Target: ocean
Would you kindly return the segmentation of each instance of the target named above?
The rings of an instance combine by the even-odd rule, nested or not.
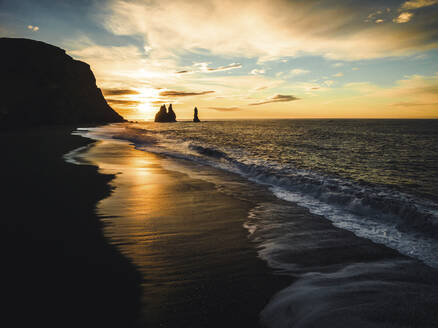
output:
[[[243,120],[239,121],[178,122],[170,124],[144,123],[122,123],[79,129],[74,133],[93,139],[107,141],[123,141],[146,153],[153,153],[173,161],[163,163],[171,169],[211,182],[224,192],[253,203],[243,224],[260,257],[279,274],[299,278],[297,282],[275,295],[260,314],[262,323],[269,327],[312,327],[324,321],[329,327],[365,326],[380,326],[373,322],[384,322],[383,327],[416,326],[419,322],[433,327],[438,321],[430,312],[438,302],[438,295],[435,276],[438,260],[438,120]],[[123,236],[112,236],[120,241],[128,235],[135,236],[141,227],[135,222],[131,230]],[[66,159],[73,161],[79,155],[71,152]],[[118,215],[112,210],[107,210],[104,215]],[[195,165],[177,165],[178,161]],[[390,305],[400,299],[402,304]],[[208,173],[210,169],[221,173]]]
[[[139,123],[115,124],[101,127],[81,129],[78,133],[95,138],[110,138],[130,141],[138,149],[215,167],[244,177],[252,181],[268,186],[272,193],[278,197],[307,208],[313,213],[322,215],[338,227],[352,231],[357,235],[388,246],[438,268],[438,120],[253,120],[249,121],[213,121],[197,124],[182,122],[173,124]]]

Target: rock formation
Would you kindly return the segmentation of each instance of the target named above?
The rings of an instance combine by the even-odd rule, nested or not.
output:
[[[193,122],[200,122],[199,118],[198,117],[198,110],[196,106],[194,109],[194,115]]]
[[[99,123],[114,122],[121,122],[125,120],[108,105],[100,90],[96,85],[96,80],[88,64],[78,61],[67,55],[63,49],[41,42],[28,39],[0,38],[0,89],[3,96],[0,103],[0,125],[6,127],[35,125]]]
[[[168,110],[168,114],[169,122],[176,122],[176,115],[174,111],[173,112],[172,104],[170,104]]]
[[[155,122],[167,122],[167,110],[165,105],[163,105],[159,108],[161,109],[156,113],[155,118]]]
[[[173,112],[172,104],[170,104],[168,110],[168,112],[165,105],[163,105],[161,106],[159,111],[156,113],[155,118],[155,122],[176,122],[176,115],[174,111]]]

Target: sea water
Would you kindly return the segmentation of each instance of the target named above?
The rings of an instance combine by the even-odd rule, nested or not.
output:
[[[79,129],[77,133],[90,138],[123,140],[134,145],[137,149],[220,169],[226,174],[237,175],[260,185],[277,198],[278,202],[260,199],[250,211],[245,224],[251,239],[255,241],[259,256],[278,272],[295,277],[297,281],[274,296],[261,314],[261,320],[268,327],[296,327],[321,326],[321,322],[334,327],[375,327],[379,321],[385,327],[413,326],[420,322],[427,325],[436,321],[433,308],[438,301],[438,294],[434,270],[420,265],[417,259],[432,267],[438,268],[438,120],[274,120],[264,121],[252,120],[193,123],[181,122],[172,124],[142,123],[126,123]],[[371,254],[370,261],[360,256],[362,242],[324,227],[306,211],[327,219],[336,226],[377,243],[385,245],[413,259],[390,255],[374,256],[382,251],[365,246],[365,254]],[[342,247],[352,248],[353,260],[340,256],[340,263],[335,259],[328,265],[321,262],[320,250],[336,257]],[[293,260],[296,253],[316,256],[301,267]],[[310,226],[306,220],[315,220]]]
[[[142,150],[193,161],[238,174],[250,180],[267,186],[278,197],[307,208],[313,213],[322,215],[339,227],[352,231],[357,235],[388,246],[410,256],[417,258],[434,267],[438,267],[438,120],[253,120],[249,121],[212,121],[199,124],[180,122],[172,124],[140,123],[113,124],[101,127],[83,129],[78,132],[89,137],[127,140]]]

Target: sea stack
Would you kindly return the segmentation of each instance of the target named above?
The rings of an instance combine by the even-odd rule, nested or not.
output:
[[[160,110],[156,113],[155,118],[155,122],[176,122],[176,115],[174,111],[173,112],[172,104],[170,104],[168,110],[167,110],[165,105],[163,104],[160,108]]]
[[[167,116],[168,115],[169,122],[176,122],[176,115],[174,111],[173,112],[172,104],[169,105]]]
[[[18,123],[22,126],[101,123],[126,121],[108,105],[100,90],[96,85],[96,79],[88,64],[74,59],[66,54],[65,50],[49,44],[29,39],[7,38],[0,38],[0,88],[4,96],[0,104],[0,127],[15,127]]]
[[[198,117],[198,110],[196,106],[194,109],[194,115],[193,122],[200,122],[199,118]]]

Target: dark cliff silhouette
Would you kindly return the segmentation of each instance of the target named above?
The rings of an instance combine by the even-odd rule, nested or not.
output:
[[[0,86],[3,96],[0,103],[0,125],[7,126],[12,126],[17,123],[21,125],[36,125],[69,124],[119,122],[124,121],[123,117],[116,113],[107,103],[100,90],[96,85],[96,80],[88,64],[78,61],[67,55],[63,49],[38,41],[28,39],[0,38]]]
[[[194,109],[194,115],[193,122],[200,122],[199,118],[198,117],[198,110],[196,106]]]
[[[176,115],[174,111],[173,112],[172,104],[170,104],[168,110],[167,110],[165,105],[163,105],[161,106],[159,111],[156,113],[155,118],[155,122],[176,122]]]

